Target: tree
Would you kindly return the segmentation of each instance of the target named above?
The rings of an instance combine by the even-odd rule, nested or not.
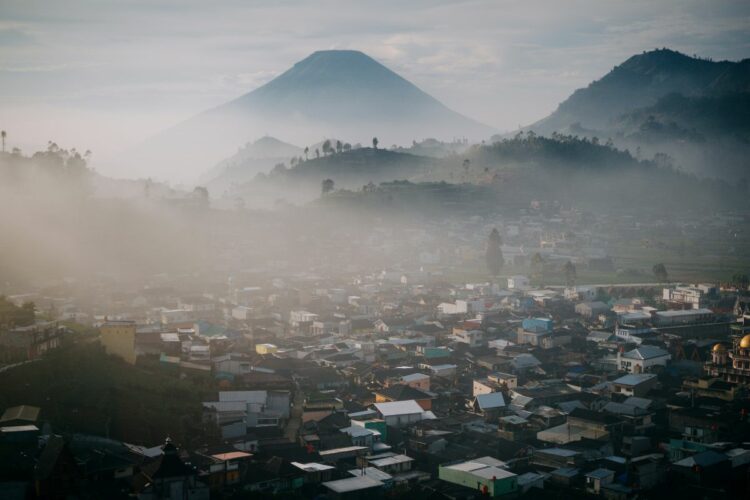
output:
[[[743,273],[735,273],[732,277],[732,284],[739,290],[746,290],[750,284],[750,279],[747,274]]]
[[[668,274],[665,265],[662,263],[658,263],[653,266],[652,271],[657,280],[661,283],[667,282],[668,278]]]
[[[502,268],[504,263],[501,247],[502,242],[501,237],[497,229],[493,228],[489,235],[486,250],[486,263],[488,270],[492,276],[497,276]]]
[[[7,135],[7,132],[4,130],[3,129],[0,133],[0,134],[2,141],[2,151],[4,154],[5,150],[5,143]]]
[[[320,151],[317,147],[315,150],[315,152],[316,158],[320,158]]]
[[[372,144],[374,149],[377,149],[379,141],[377,137],[373,137],[372,142]]]
[[[531,262],[532,277],[539,286],[543,286],[544,278],[544,261],[542,257],[539,253],[535,253],[532,257]]]
[[[308,159],[309,147],[306,146],[304,150],[305,158],[306,162]]]
[[[321,189],[322,195],[325,195],[333,191],[335,184],[333,180],[331,179],[326,179],[322,181],[321,185]]]
[[[564,270],[566,279],[566,284],[569,288],[575,286],[576,278],[577,278],[576,274],[576,267],[571,261],[567,261],[564,266]]]
[[[344,143],[343,148],[344,151],[347,152],[351,150],[352,148],[351,144],[349,143]]]
[[[336,151],[337,153],[341,153],[343,149],[343,145],[341,141],[337,139],[336,144]]]
[[[327,139],[323,142],[322,147],[322,151],[324,155],[328,155],[332,152],[331,141]]]

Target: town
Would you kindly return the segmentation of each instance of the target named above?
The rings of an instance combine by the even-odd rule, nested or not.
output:
[[[576,285],[576,265],[565,259],[565,284],[544,286],[543,272],[571,247],[563,244],[548,248],[541,267],[528,259],[529,275],[513,275],[476,283],[450,283],[440,269],[441,256],[425,252],[395,269],[324,276],[310,272],[247,269],[208,289],[196,277],[155,276],[154,282],[130,292],[106,293],[107,284],[75,297],[56,297],[51,289],[2,298],[5,326],[1,331],[3,392],[0,425],[0,488],[3,498],[63,498],[71,493],[93,498],[315,498],[492,498],[598,496],[610,499],[648,498],[684,490],[710,497],[744,497],[750,489],[750,399],[750,296],[746,277],[738,276],[735,283],[656,283],[632,285]],[[124,388],[102,389],[128,393],[118,412],[138,414],[147,405],[165,415],[165,424],[149,430],[85,398],[75,407],[43,400],[23,386],[24,373],[69,356],[80,371],[95,359],[107,369],[142,375],[146,385],[172,383],[160,401]],[[499,254],[493,254],[491,233],[486,258],[520,262],[512,244],[499,245],[500,237],[519,242],[526,230],[540,235],[537,226],[505,224],[497,235]],[[577,261],[580,268],[601,265],[606,256],[582,256]],[[82,376],[96,378],[93,367]]]

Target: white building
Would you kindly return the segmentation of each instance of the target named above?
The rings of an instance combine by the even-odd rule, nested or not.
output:
[[[671,359],[671,355],[667,351],[655,346],[642,346],[622,354],[618,353],[617,362],[620,371],[637,374],[651,372],[655,366],[666,366]]]
[[[454,341],[466,344],[471,348],[480,347],[485,345],[484,332],[480,330],[463,330],[459,329],[454,331],[453,336]]]
[[[515,275],[517,276],[512,276],[508,278],[508,289],[515,290],[528,290],[530,287],[530,280],[525,276],[519,275]]]
[[[463,300],[456,300],[455,303],[451,303],[447,302],[442,303],[437,306],[438,312],[443,315],[451,315],[466,314],[468,311],[468,303]]]
[[[374,406],[380,417],[385,421],[386,425],[394,427],[401,427],[427,419],[433,419],[436,417],[430,411],[426,411],[414,400],[380,403],[375,403]]]
[[[678,286],[675,288],[664,288],[662,298],[666,301],[690,306],[691,309],[700,309],[706,307],[708,296],[714,296],[718,293],[717,286],[702,284],[693,286]]]

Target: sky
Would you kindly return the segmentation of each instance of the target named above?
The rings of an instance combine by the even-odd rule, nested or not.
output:
[[[367,53],[455,110],[505,132],[545,117],[576,88],[584,87],[632,55],[661,46],[709,58],[736,60],[750,57],[750,1],[628,0],[511,1],[503,0],[444,1],[230,0],[0,0],[0,127],[8,132],[8,145],[31,151],[53,140],[62,146],[93,150],[95,167],[160,131],[266,83],[317,49],[356,49]]]

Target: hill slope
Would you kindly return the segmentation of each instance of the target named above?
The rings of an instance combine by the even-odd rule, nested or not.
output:
[[[491,135],[492,129],[454,112],[400,76],[361,52],[332,50],[314,53],[265,85],[223,105],[200,114],[157,136],[144,145],[144,165],[156,166],[161,174],[187,178],[193,176],[247,140],[248,136],[265,134],[282,135],[300,143],[309,143],[323,135],[344,136],[355,142],[369,143],[373,136],[378,136],[382,144],[403,143],[426,137],[449,139],[459,136],[481,138]]]
[[[266,172],[279,163],[288,162],[290,158],[303,154],[303,149],[269,136],[264,136],[254,142],[249,142],[234,154],[218,163],[201,177],[201,182],[205,184],[211,193],[221,193],[232,185],[247,182],[260,172]]]
[[[607,128],[612,120],[622,114],[640,108],[655,105],[659,99],[668,94],[677,93],[688,97],[750,91],[750,59],[737,62],[724,61],[716,62],[695,58],[667,49],[661,49],[633,56],[587,87],[577,90],[550,115],[529,127],[536,132],[546,134],[560,130],[577,123],[586,128],[599,129]]]

